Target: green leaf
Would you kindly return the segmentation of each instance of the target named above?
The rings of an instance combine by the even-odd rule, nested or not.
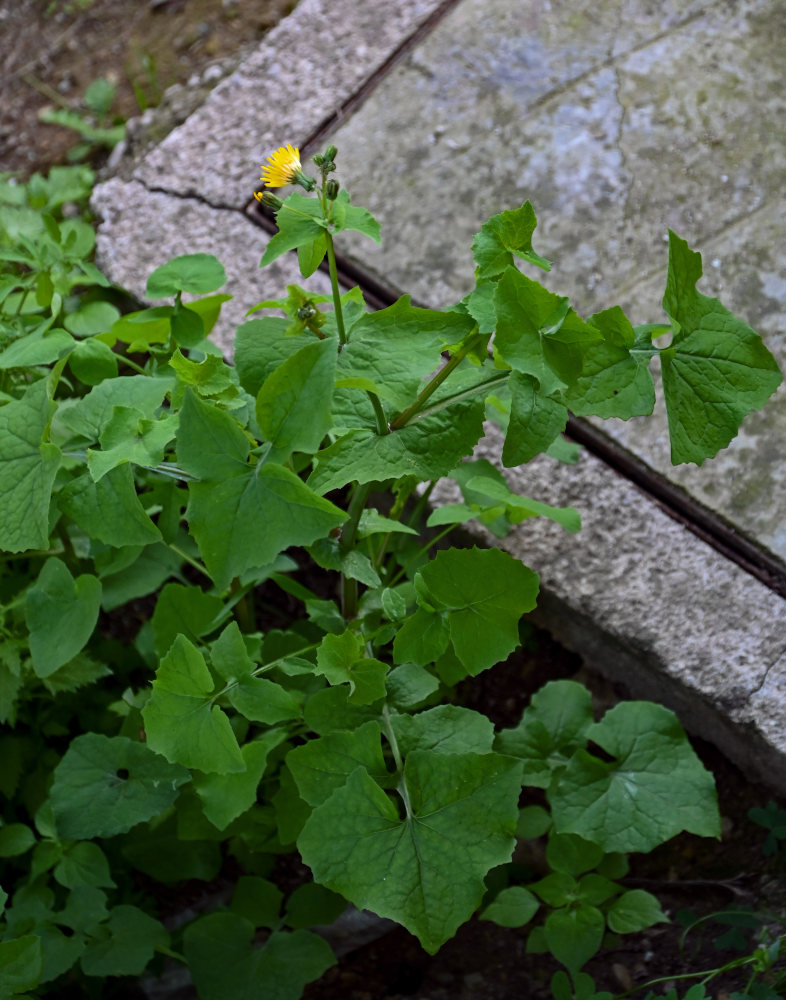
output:
[[[514,928],[523,926],[529,922],[537,911],[540,905],[536,897],[524,887],[514,886],[502,890],[489,905],[481,913],[479,919],[493,922],[502,927]]]
[[[596,844],[574,834],[557,834],[552,832],[546,847],[546,860],[553,871],[575,876],[594,868],[599,864],[603,857],[603,849]]]
[[[537,225],[536,217],[530,202],[526,201],[520,208],[513,210],[506,210],[490,218],[476,235],[472,247],[473,256],[477,266],[477,277],[482,278],[493,278],[500,274],[509,266],[513,265],[513,255],[547,271],[551,268],[550,261],[536,253],[532,247],[532,235]]]
[[[300,272],[304,278],[311,276],[319,267],[323,260],[327,251],[327,234],[323,232],[309,243],[299,245],[297,249]]]
[[[334,204],[335,232],[350,230],[360,232],[378,243],[381,243],[380,232],[380,225],[366,208],[351,205],[348,191],[341,189]]]
[[[511,859],[520,785],[519,765],[495,755],[464,754],[446,755],[416,750],[407,758],[402,775],[408,791],[408,815],[402,820],[395,805],[362,767],[355,770],[344,784],[310,815],[297,842],[302,856],[317,881],[350,899],[355,905],[395,919],[417,936],[427,951],[433,954],[477,908],[485,892],[484,878],[489,869]]]
[[[365,379],[382,399],[388,401],[399,410],[403,410],[415,399],[424,378],[440,366],[440,350],[443,345],[462,340],[474,325],[471,318],[461,314],[412,307],[410,296],[403,296],[388,308],[363,315],[352,328],[350,341],[339,354],[337,378]]]
[[[36,842],[35,834],[25,823],[10,823],[0,827],[0,858],[16,857],[25,853],[33,847]]]
[[[330,924],[342,914],[347,906],[346,900],[322,886],[314,883],[305,883],[294,890],[287,900],[285,919],[286,925],[294,929],[307,928],[322,924]]]
[[[588,731],[593,722],[592,696],[583,685],[573,681],[562,680],[548,683],[533,696],[517,727],[501,731],[496,739],[495,750],[520,758],[524,764],[524,784],[535,787],[548,788],[551,783],[553,773],[563,769],[576,750],[585,746]]]
[[[607,852],[648,851],[683,830],[702,836],[720,836],[720,822],[713,779],[695,755],[675,715],[661,706],[647,702],[623,702],[607,712],[602,721],[591,726],[584,733],[586,739],[593,741],[615,760],[608,762],[601,760],[582,749],[577,750],[549,795],[555,827],[561,833],[576,833],[599,844]]]
[[[182,303],[176,303],[171,319],[171,330],[173,338],[178,345],[187,348],[197,347],[205,338],[205,331],[201,317]]]
[[[190,484],[187,518],[206,565],[217,586],[222,589],[248,569],[263,567],[272,563],[278,554],[292,545],[309,545],[346,520],[346,513],[318,495],[287,468],[272,463],[249,468],[243,473],[221,480]]]
[[[360,705],[370,704],[385,696],[385,680],[388,669],[387,665],[378,660],[366,657],[361,639],[353,631],[346,631],[340,635],[326,634],[317,652],[317,672],[327,677],[331,685],[350,683],[349,702]]]
[[[413,662],[421,667],[435,662],[446,651],[450,643],[450,627],[447,615],[433,613],[418,607],[413,614],[407,617],[395,636],[393,648],[395,663]]]
[[[570,307],[567,299],[551,293],[510,266],[498,281],[495,299],[498,322],[494,348],[514,370],[536,377],[543,395],[549,395],[575,381],[581,372],[584,352],[589,345],[602,339],[600,332],[578,317]]]
[[[163,306],[142,310],[122,316],[114,323],[110,331],[111,335],[128,344],[129,352],[140,351],[147,351],[153,343],[165,343],[169,341],[171,330],[171,318],[174,311],[172,306]]]
[[[381,703],[377,705],[357,705],[348,702],[349,688],[343,686],[332,688],[325,688],[312,694],[305,703],[304,714],[305,722],[310,730],[321,735],[341,730],[353,730],[368,721],[377,721],[381,710]]]
[[[207,593],[199,587],[167,582],[159,593],[151,620],[154,648],[159,657],[167,653],[178,635],[182,634],[191,641],[195,643],[213,627],[212,623],[224,608],[223,602],[213,594]]]
[[[642,889],[634,889],[626,892],[616,899],[608,910],[606,916],[609,928],[616,933],[620,934],[638,932],[660,922],[668,922],[668,918],[664,914],[656,897]]]
[[[199,996],[205,1000],[299,1000],[306,985],[320,978],[336,961],[331,949],[323,939],[305,930],[297,930],[292,933],[276,931],[260,946],[253,945],[254,925],[234,913],[213,913],[196,921],[187,927],[184,936],[184,949]]]
[[[107,380],[92,388],[88,394],[67,408],[61,405],[57,416],[73,432],[92,441],[97,441],[113,417],[115,406],[136,410],[141,418],[153,419],[159,410],[166,394],[172,383],[171,379],[137,375]]]
[[[176,764],[171,764],[143,744],[118,736],[110,738],[96,733],[87,733],[74,738],[55,771],[50,797],[59,835],[63,838],[79,840],[95,837],[107,837],[126,832],[137,824],[161,814],[175,802],[179,788],[189,780],[188,771]]]
[[[470,453],[481,435],[484,410],[481,402],[456,403],[387,435],[379,436],[372,428],[352,430],[327,448],[317,453],[317,467],[308,484],[319,493],[325,493],[355,480],[362,484],[374,481],[413,475],[422,480],[435,479],[448,474],[461,458]]]
[[[521,615],[535,607],[538,590],[538,576],[513,557],[497,549],[484,550],[474,548],[460,550],[454,549],[441,552],[417,574],[438,615],[446,615],[451,642],[458,658],[471,673],[475,674],[505,659],[519,644],[518,623]],[[423,597],[419,593],[419,603],[424,604]]]
[[[568,410],[563,404],[539,391],[538,381],[532,376],[513,371],[509,378],[508,383],[511,393],[511,404],[510,417],[503,447],[502,462],[505,467],[511,467],[526,463],[549,447],[554,440],[566,427],[568,416]]]
[[[123,841],[122,854],[132,866],[160,882],[171,884],[197,878],[207,882],[214,880],[221,868],[223,859],[218,842],[205,840],[185,840],[178,832],[176,816],[154,826],[144,824],[127,834]]]
[[[379,723],[370,720],[352,732],[333,732],[295,748],[287,756],[287,765],[293,776],[302,799],[310,805],[317,806],[329,798],[336,789],[343,786],[351,773],[361,766],[378,784],[388,785],[393,777],[387,770],[382,755]]]
[[[132,905],[121,904],[113,908],[107,921],[93,940],[89,943],[81,960],[82,969],[88,976],[140,976],[153,956],[156,948],[166,948],[169,943],[169,934],[159,921]]]
[[[273,449],[271,460],[285,462],[293,451],[315,452],[332,425],[330,409],[336,365],[336,349],[331,339],[308,343],[272,372],[265,381],[257,396],[256,405],[256,417],[264,438],[271,443]]]
[[[96,483],[88,473],[83,473],[65,486],[57,495],[57,506],[93,538],[114,547],[144,545],[161,540],[161,534],[144,509],[135,488],[134,478],[130,465],[126,463],[111,470]]]
[[[231,905],[232,912],[250,922],[256,927],[267,927],[273,930],[278,926],[283,895],[280,889],[272,883],[260,877],[243,875],[238,878],[232,898]]]
[[[75,346],[74,338],[61,329],[36,331],[14,341],[0,353],[0,369],[5,370],[17,368],[51,364],[68,354]]]
[[[226,774],[245,770],[246,765],[227,717],[218,705],[213,704],[214,684],[202,654],[183,636],[179,634],[167,655],[162,659],[153,684],[153,694],[142,711],[149,746],[172,762],[211,773]]]
[[[441,705],[413,715],[392,715],[391,723],[402,755],[405,759],[412,750],[428,750],[438,753],[468,753],[487,754],[491,752],[494,736],[493,724],[488,718],[480,713],[454,705]]]
[[[54,406],[48,395],[46,380],[41,379],[29,387],[22,398],[0,407],[0,439],[2,446],[3,461],[0,465],[0,548],[13,552],[48,547],[49,529],[48,515],[51,490],[60,462],[61,454],[58,448],[43,440]]]
[[[177,256],[165,264],[155,269],[148,279],[145,294],[148,299],[163,298],[173,296],[180,292],[195,294],[204,294],[215,290],[226,282],[226,274],[222,265],[213,255],[202,253]]]
[[[211,646],[211,657],[214,668],[227,683],[227,694],[232,705],[249,720],[270,725],[302,717],[301,701],[295,693],[287,690],[270,679],[253,676],[254,664],[248,655],[242,635],[236,622],[232,622],[224,629],[219,637]]]
[[[82,886],[98,888],[106,887],[111,888],[116,886],[110,875],[109,864],[106,856],[99,846],[91,841],[83,841],[66,847],[61,861],[56,865],[53,874],[57,882],[67,888]]]
[[[25,934],[23,936],[0,943],[0,980],[4,991],[10,991],[5,995],[20,994],[29,989],[33,989],[38,985],[42,972],[42,939],[36,934]]]
[[[113,415],[102,430],[100,441],[102,450],[88,449],[88,471],[96,482],[113,468],[125,462],[131,462],[144,467],[156,467],[162,460],[167,446],[176,434],[178,419],[175,414],[162,414],[158,419],[152,420],[140,416],[134,408],[115,407]]]
[[[580,905],[576,907],[556,910],[548,915],[545,922],[546,941],[551,954],[574,974],[600,949],[605,928],[605,921],[602,913],[595,906]]]
[[[59,559],[50,557],[45,563],[33,587],[27,592],[26,621],[30,634],[30,648],[34,671],[38,677],[48,677],[80,651],[90,638],[98,618],[101,598],[101,582],[95,577],[86,573],[74,580],[65,564]]]
[[[673,463],[692,462],[700,465],[730,443],[746,414],[762,406],[783,380],[774,359],[753,330],[723,307],[718,300],[701,295],[694,287],[702,275],[701,255],[690,250],[687,243],[669,231],[669,267],[663,307],[673,322],[675,333],[670,347],[660,352]]]
[[[97,300],[82,303],[74,312],[67,315],[63,321],[66,329],[77,337],[86,337],[98,335],[109,331],[113,325],[120,317],[120,311],[109,302],[102,300]]]
[[[68,364],[74,376],[86,385],[96,385],[105,379],[117,377],[118,371],[118,358],[111,348],[95,337],[78,342],[69,356]]]
[[[439,679],[423,667],[416,664],[405,662],[393,669],[387,677],[386,684],[389,703],[400,709],[409,710],[416,708],[439,689]]]
[[[592,414],[605,418],[615,417],[623,419],[652,413],[655,402],[654,385],[649,370],[649,362],[653,352],[651,344],[634,345],[636,333],[621,308],[616,306],[590,317],[588,322],[602,332],[604,340],[588,346],[584,355],[582,371],[578,378],[562,395],[563,401],[572,412],[579,416]]]
[[[291,193],[276,213],[276,220],[279,231],[271,238],[260,262],[260,267],[266,266],[288,251],[311,243],[324,234],[326,226],[318,199],[306,197],[297,193]]]
[[[279,730],[271,730],[243,746],[240,751],[247,770],[234,774],[194,774],[194,785],[202,803],[205,816],[220,830],[224,830],[232,821],[245,812],[256,802],[258,785],[265,770],[269,753],[286,738],[286,732]]]
[[[510,522],[515,524],[533,516],[544,516],[558,523],[569,532],[575,532],[581,529],[580,514],[572,507],[557,508],[533,499],[515,494],[496,480],[483,476],[477,476],[469,479],[466,486],[475,493],[505,505],[505,513]]]
[[[177,451],[178,461],[184,470],[200,478],[217,479],[242,473],[245,469],[251,443],[239,423],[231,414],[202,399],[192,390],[188,389],[185,394],[177,432]]]
[[[289,357],[302,347],[302,341],[297,337],[288,335],[290,320],[278,317],[267,316],[251,320],[238,327],[234,347],[234,360],[240,384],[250,394],[255,397],[268,376]]]

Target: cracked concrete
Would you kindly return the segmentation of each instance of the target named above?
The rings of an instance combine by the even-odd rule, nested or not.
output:
[[[111,181],[97,189],[100,266],[141,299],[148,272],[174,254],[205,250],[223,259],[234,295],[217,335],[225,351],[246,310],[260,299],[280,296],[287,281],[301,281],[293,257],[261,272],[255,267],[268,238],[243,215],[265,156],[281,143],[339,145],[339,178],[357,204],[367,204],[382,222],[383,245],[342,239],[339,246],[364,271],[434,307],[453,303],[473,285],[472,238],[489,215],[531,199],[540,219],[534,247],[556,262],[552,274],[536,276],[586,313],[620,302],[636,323],[660,319],[668,226],[704,253],[703,293],[717,296],[761,331],[783,364],[786,360],[786,147],[782,59],[786,12],[777,0],[576,1],[571,6],[538,0],[363,0],[304,0],[196,113],[132,170],[132,182]],[[503,544],[543,575],[540,619],[558,638],[635,693],[671,704],[693,730],[714,741],[752,773],[786,794],[786,602],[667,517],[655,503],[588,454],[575,466],[560,466],[544,457],[511,474],[513,487],[550,503],[575,503],[586,519],[582,533],[568,537],[550,522],[526,521]],[[664,419],[604,422],[604,431],[772,554],[786,560],[786,390],[746,422],[737,444],[700,469],[669,466]],[[324,276],[314,275],[310,287],[325,289]]]

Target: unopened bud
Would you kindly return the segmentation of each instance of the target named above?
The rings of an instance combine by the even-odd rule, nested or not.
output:
[[[269,191],[264,191],[262,192],[254,192],[254,196],[258,202],[267,207],[277,211],[283,206],[283,200]]]
[[[333,162],[337,155],[337,147],[334,145],[329,145],[326,150],[324,154],[324,162]]]
[[[323,155],[318,153],[313,156],[313,161],[315,165],[320,166],[324,163],[324,159]]]
[[[325,188],[325,193],[328,200],[333,201],[337,198],[340,187],[339,183],[336,179],[332,178],[327,181]]]

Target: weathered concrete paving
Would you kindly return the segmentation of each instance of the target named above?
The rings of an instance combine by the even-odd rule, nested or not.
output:
[[[217,336],[225,347],[246,308],[297,278],[295,262],[282,260],[280,273],[255,269],[267,238],[240,214],[257,180],[259,162],[281,143],[337,142],[341,180],[357,203],[369,205],[384,225],[381,250],[368,241],[349,247],[360,267],[433,306],[452,303],[472,286],[471,238],[490,214],[531,199],[541,220],[534,246],[557,264],[545,283],[568,295],[583,314],[620,302],[636,323],[659,319],[668,226],[704,252],[706,294],[716,294],[762,333],[783,364],[786,360],[784,292],[786,288],[784,97],[781,80],[786,11],[778,0],[647,3],[643,0],[549,4],[542,0],[363,0],[302,0],[295,12],[267,37],[256,54],[215,90],[204,106],[133,170],[134,184],[111,182],[97,193],[96,205],[106,218],[99,236],[100,263],[114,279],[141,296],[148,272],[173,254],[203,250],[222,257],[237,295]],[[786,792],[786,603],[666,517],[654,503],[588,455],[574,468],[539,460],[515,473],[516,488],[549,502],[575,503],[586,520],[582,535],[568,539],[547,523],[526,522],[507,543],[544,577],[541,615],[557,636],[638,693],[670,702],[691,725]],[[737,444],[701,469],[669,467],[663,418],[603,425],[606,431],[777,556],[786,558],[786,391],[749,420]],[[430,32],[407,43],[432,15],[442,15]],[[368,83],[366,99],[341,110]],[[337,111],[339,120],[324,134],[324,126]]]

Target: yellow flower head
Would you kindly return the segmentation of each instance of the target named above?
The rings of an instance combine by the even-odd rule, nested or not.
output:
[[[299,149],[288,144],[277,149],[272,155],[267,158],[267,164],[261,167],[262,174],[260,179],[266,187],[281,187],[297,182],[302,170]]]

